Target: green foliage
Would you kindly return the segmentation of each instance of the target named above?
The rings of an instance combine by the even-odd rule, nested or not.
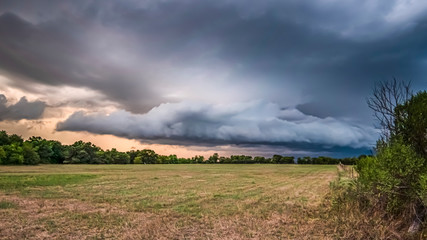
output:
[[[143,163],[146,164],[152,164],[156,163],[158,156],[153,150],[145,149],[141,151],[139,151],[138,156],[140,156]]]
[[[289,157],[278,155],[273,155],[273,158],[271,159],[272,163],[283,164],[293,164],[294,162],[294,157]]]
[[[203,156],[195,156],[191,158],[179,158],[174,154],[167,156],[160,155],[149,149],[139,150],[133,150],[126,152],[121,152],[114,148],[110,150],[105,151],[90,142],[77,141],[71,145],[63,145],[58,141],[44,139],[40,137],[33,136],[24,142],[22,138],[16,134],[12,135],[8,135],[5,131],[0,131],[0,164],[23,164],[32,165],[40,163],[47,164],[124,164],[132,163],[139,164],[256,164],[264,164],[268,163],[281,164],[294,164],[294,157],[288,156],[274,155],[272,159],[259,156],[255,157],[244,155],[233,155],[229,157],[220,157],[218,153],[215,153],[207,159]],[[346,159],[336,159],[324,157],[314,158],[306,157],[309,161],[303,161],[299,158],[297,163],[304,164],[336,164],[339,162],[346,164],[354,164],[353,158],[346,162]]]
[[[254,162],[257,163],[261,163],[261,164],[265,163],[269,163],[269,160],[264,157],[259,156],[255,156],[257,157],[254,157]]]
[[[22,149],[23,151],[23,155],[24,159],[23,164],[28,165],[35,165],[39,163],[40,162],[40,158],[36,151],[34,149],[31,143],[25,142],[23,145]]]
[[[7,145],[9,145],[11,143],[8,135],[6,132],[7,131],[0,131],[0,146]]]
[[[126,153],[117,151],[114,147],[113,149],[109,150],[106,151],[105,154],[107,156],[110,158],[110,163],[115,164],[126,164],[130,163],[130,157]]]
[[[363,191],[367,192],[381,200],[381,204],[390,212],[400,212],[406,209],[408,205],[417,203],[418,199],[425,194],[426,188],[423,188],[424,180],[424,174],[426,170],[426,161],[415,152],[411,146],[405,144],[402,139],[395,139],[378,150],[377,156],[364,158],[359,161],[356,167],[359,177],[358,181]]]
[[[96,153],[102,150],[100,148],[93,144],[89,142],[78,141],[73,144],[74,145],[67,146],[65,147],[64,152],[64,163],[80,164],[95,163],[99,162],[99,154]],[[110,163],[108,156],[105,156],[106,160],[107,158],[107,163]]]
[[[370,197],[371,203],[376,201],[375,205],[380,205],[390,213],[398,213],[410,209],[415,209],[417,213],[426,206],[427,188],[426,172],[427,166],[427,92],[423,91],[415,95],[405,102],[396,106],[394,110],[394,125],[396,129],[388,139],[377,141],[377,155],[374,157],[361,158],[355,168],[359,174],[358,182],[361,192]]]
[[[3,146],[3,148],[7,155],[5,161],[4,159],[3,164],[17,164],[15,165],[23,164],[24,160],[22,147],[16,143],[12,143],[11,145],[7,145]]]
[[[13,144],[22,145],[23,141],[22,137],[16,134],[13,134],[9,136],[10,144]]]
[[[142,157],[141,156],[137,156],[136,158],[135,156],[133,163],[136,164],[142,164],[143,162],[142,161]]]
[[[4,160],[5,161],[7,156],[5,151],[4,150],[2,146],[0,146],[0,164],[3,164]]]
[[[166,163],[171,164],[176,164],[178,163],[178,159],[176,155],[172,154],[173,155],[169,155],[166,159]]]
[[[427,92],[423,91],[418,93],[403,105],[399,105],[396,109],[396,115],[398,116],[395,121],[398,136],[403,138],[404,142],[412,146],[416,152],[425,158],[427,158]]]
[[[196,156],[192,158],[192,162],[195,163],[204,163],[204,157],[202,156],[197,156],[196,154]]]
[[[214,153],[212,156],[211,155],[207,161],[207,163],[217,163],[219,159],[219,157],[218,153]]]

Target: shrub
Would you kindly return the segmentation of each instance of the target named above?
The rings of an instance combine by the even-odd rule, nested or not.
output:
[[[356,166],[356,170],[359,175],[358,182],[360,185],[361,190],[374,196],[385,209],[391,213],[397,213],[420,204],[421,197],[425,195],[426,189],[424,186],[425,159],[418,156],[411,146],[405,145],[401,139],[396,139],[378,148],[377,156],[364,158],[359,161]]]
[[[136,164],[142,164],[142,157],[141,156],[137,156],[136,158],[135,156],[133,163]]]

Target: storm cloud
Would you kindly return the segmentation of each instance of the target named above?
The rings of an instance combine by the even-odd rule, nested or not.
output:
[[[350,116],[356,118],[367,118],[370,114],[363,99],[369,94],[374,82],[395,76],[420,83],[425,72],[424,64],[426,44],[426,4],[416,0],[406,5],[399,1],[320,1],[314,4],[309,1],[269,1],[261,2],[225,1],[106,1],[75,2],[59,1],[51,6],[51,1],[36,1],[31,11],[15,1],[1,1],[5,9],[0,19],[1,54],[0,67],[7,74],[15,76],[15,85],[32,90],[29,81],[53,85],[85,86],[100,91],[128,111],[142,113],[164,102],[201,99],[218,102],[245,101],[256,99],[265,99],[284,105],[310,104],[332,116]],[[239,92],[243,83],[246,89]],[[211,94],[204,94],[208,88]]]
[[[108,101],[119,111],[109,117],[77,113],[60,125],[64,129],[104,133],[103,122],[97,118],[108,120],[113,116],[123,120],[123,125],[129,127],[126,131],[110,130],[113,135],[134,138],[196,142],[200,133],[204,142],[240,142],[293,143],[300,142],[333,146],[368,146],[372,141],[372,137],[351,136],[364,126],[373,126],[373,116],[366,103],[375,82],[394,78],[412,81],[415,90],[426,88],[427,60],[427,3],[423,1],[381,0],[343,1],[336,0],[304,1],[230,1],[154,0],[54,1],[45,0],[27,1],[0,0],[0,74],[11,80],[10,86],[32,93],[43,94],[42,85],[59,88],[83,88],[93,93],[90,111],[95,111]],[[278,109],[292,109],[308,119],[315,118],[309,125],[292,120],[283,120],[275,114],[268,115],[277,119],[264,128],[280,135],[262,133],[254,137],[248,134],[238,134],[238,121],[230,123],[223,115],[215,124],[235,127],[235,132],[215,133],[213,126],[200,127],[203,131],[195,133],[185,125],[197,121],[186,118],[176,133],[166,127],[165,134],[149,134],[131,121],[135,118],[145,121],[159,108],[167,109],[165,103],[201,106],[221,106],[232,103],[255,101],[273,103]],[[309,126],[314,128],[314,122],[326,129],[347,129],[349,137],[344,140],[344,135],[318,136],[322,141],[302,130]],[[266,118],[255,121],[257,126],[268,123]],[[130,127],[135,127],[137,134],[133,137]],[[190,117],[207,117],[200,113]],[[77,124],[78,119],[90,122]],[[196,126],[205,126],[199,122]]]
[[[246,103],[237,103],[222,105],[216,105],[187,102],[162,104],[145,114],[134,114],[124,111],[120,111],[109,114],[86,114],[82,112],[76,112],[65,121],[58,124],[57,130],[64,131],[86,131],[101,134],[111,134],[133,139],[146,140],[159,140],[163,143],[196,145],[205,144],[255,144],[293,146],[308,144],[321,146],[325,149],[335,146],[354,148],[371,148],[374,144],[378,133],[371,127],[352,125],[329,117],[322,119],[317,117],[306,115],[294,108],[288,109],[282,109],[276,104],[260,101],[254,101]]]
[[[24,96],[16,103],[11,105],[7,105],[8,100],[4,94],[0,94],[0,121],[7,120],[35,119],[37,119],[41,117],[45,109],[46,105],[44,102],[39,101],[29,102]]]

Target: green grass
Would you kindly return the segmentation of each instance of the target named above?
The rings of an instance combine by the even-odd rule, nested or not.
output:
[[[98,177],[96,175],[82,174],[57,174],[49,175],[45,174],[39,175],[0,175],[0,190],[6,191],[15,190],[19,190],[25,188],[37,187],[60,186],[64,186],[68,184],[77,184],[93,178]]]
[[[91,239],[102,236],[106,238],[175,238],[212,238],[216,239],[225,238],[277,238],[277,236],[288,236],[293,238],[299,234],[307,234],[315,228],[310,221],[319,221],[319,216],[315,214],[319,209],[323,198],[329,191],[329,182],[335,179],[337,175],[336,166],[310,165],[227,165],[61,165],[21,166],[5,166],[0,169],[0,199],[28,202],[21,207],[8,212],[0,212],[0,220],[5,219],[5,224],[0,224],[0,238],[4,237],[1,233],[8,223],[8,217],[22,218],[22,226],[16,225],[15,238],[28,238],[39,231],[25,226],[25,219],[32,219],[43,229],[48,229],[51,238],[67,238],[69,234]],[[122,231],[127,231],[129,235],[121,235]]]
[[[13,209],[18,208],[18,205],[13,202],[4,200],[0,201],[0,209]]]

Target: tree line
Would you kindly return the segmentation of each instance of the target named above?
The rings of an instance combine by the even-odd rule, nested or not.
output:
[[[191,158],[179,158],[175,155],[161,155],[150,149],[138,150],[133,150],[125,152],[120,152],[114,148],[110,150],[104,150],[90,142],[78,141],[70,145],[63,145],[60,141],[50,140],[34,136],[24,140],[21,136],[14,134],[9,135],[6,131],[0,131],[0,164],[5,165],[26,165],[49,164],[296,164],[336,164],[340,163],[350,165],[354,165],[360,159],[364,157],[364,155],[354,158],[346,158],[340,159],[328,157],[301,157],[296,159],[292,156],[288,156],[274,155],[270,158],[259,156],[254,157],[245,155],[233,155],[229,157],[220,156],[216,153],[206,159],[204,156],[195,156]]]

